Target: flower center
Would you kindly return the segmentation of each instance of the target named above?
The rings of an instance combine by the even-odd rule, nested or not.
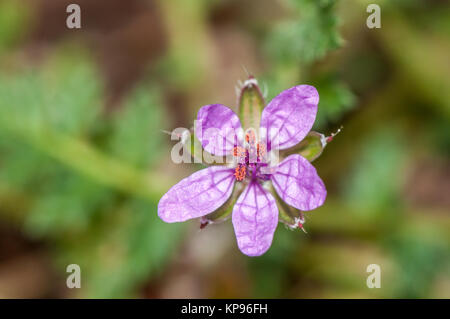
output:
[[[244,147],[238,146],[233,147],[233,155],[236,159],[238,164],[236,166],[234,175],[237,181],[241,181],[248,177],[254,179],[267,179],[265,174],[260,173],[260,168],[267,165],[266,160],[267,148],[265,144],[257,141],[256,135],[253,130],[248,130],[245,136],[245,140]]]

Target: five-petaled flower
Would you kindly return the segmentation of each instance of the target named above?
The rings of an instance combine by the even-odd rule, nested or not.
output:
[[[184,179],[170,189],[161,199],[158,205],[158,215],[165,222],[180,222],[203,216],[203,223],[209,223],[208,215],[219,209],[233,197],[233,193],[239,190],[231,210],[232,220],[239,249],[248,256],[258,256],[263,254],[270,248],[279,219],[279,206],[278,202],[281,198],[286,206],[296,209],[299,217],[293,225],[302,228],[304,220],[301,212],[313,210],[323,204],[327,193],[324,184],[309,161],[300,155],[295,153],[286,157],[276,165],[270,155],[274,151],[290,149],[303,140],[311,130],[316,116],[319,99],[318,91],[312,86],[300,85],[284,91],[274,98],[262,111],[256,122],[257,127],[242,127],[240,119],[235,112],[221,104],[204,105],[199,111],[195,130],[204,150],[216,156],[232,156],[234,160],[232,165],[216,165],[201,170]],[[208,134],[213,129],[224,134]],[[257,85],[252,77],[248,85]]]

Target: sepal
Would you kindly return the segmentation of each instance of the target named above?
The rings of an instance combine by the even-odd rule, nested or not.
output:
[[[262,111],[265,106],[265,102],[257,81],[253,76],[250,76],[242,85],[239,89],[240,90],[238,98],[239,108],[239,115],[244,131],[250,128],[252,128],[257,131],[259,130]]]

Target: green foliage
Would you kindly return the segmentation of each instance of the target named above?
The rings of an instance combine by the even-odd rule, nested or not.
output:
[[[100,296],[106,298],[115,298],[127,296],[133,296],[138,284],[152,276],[156,276],[162,272],[167,261],[170,257],[181,237],[182,224],[172,225],[165,224],[156,216],[156,204],[137,200],[131,200],[116,208],[115,216],[105,215],[91,225],[91,229],[82,239],[74,237],[66,236],[64,240],[64,251],[58,255],[58,264],[64,265],[75,259],[83,270],[86,283],[84,290],[84,296],[93,298]]]
[[[160,108],[162,104],[155,89],[149,91],[149,89],[146,85],[142,85],[131,93],[129,98],[119,110],[112,115],[112,132],[109,143],[109,148],[112,154],[128,162],[140,167],[144,167],[156,159],[158,154],[158,150],[162,148],[162,134],[161,129],[164,128],[164,118]]]
[[[289,280],[288,276],[289,265],[286,261],[288,258],[294,256],[296,249],[302,246],[305,242],[300,238],[304,234],[297,231],[291,231],[280,225],[275,233],[276,239],[273,243],[270,250],[262,256],[248,260],[249,267],[253,285],[252,288],[252,295],[256,298],[276,298],[283,297],[282,293],[285,289],[285,287]]]
[[[28,10],[28,6],[24,5],[19,2],[12,0],[0,0],[0,54],[3,50],[12,46],[17,43],[17,42],[25,32],[27,26],[29,13]]]
[[[0,0],[0,220],[8,226],[18,222],[26,237],[35,239],[51,252],[60,277],[54,282],[63,286],[66,265],[78,263],[82,271],[82,289],[69,291],[83,297],[141,297],[140,289],[156,278],[159,282],[150,289],[158,297],[161,286],[166,293],[179,278],[162,273],[166,268],[180,272],[180,263],[168,264],[183,235],[183,224],[166,224],[157,217],[157,203],[162,194],[177,181],[168,177],[178,172],[165,172],[163,154],[169,154],[161,139],[170,140],[160,130],[168,128],[161,91],[172,101],[182,97],[182,103],[171,103],[173,113],[184,107],[175,120],[190,123],[193,118],[181,118],[182,114],[194,114],[198,107],[220,95],[236,80],[235,67],[251,59],[252,70],[270,99],[287,88],[303,83],[317,86],[320,99],[315,129],[327,134],[343,124],[345,128],[314,164],[328,191],[325,204],[313,212],[305,212],[307,234],[279,225],[270,250],[259,258],[249,258],[239,253],[236,246],[209,247],[223,259],[216,260],[196,244],[186,241],[186,259],[181,263],[184,289],[208,292],[215,296],[232,296],[227,289],[235,288],[240,296],[249,291],[248,297],[338,297],[448,297],[449,241],[445,175],[450,146],[448,125],[449,105],[448,49],[449,9],[440,1],[413,0],[382,1],[382,30],[368,30],[365,25],[367,1],[343,2],[339,9],[337,0],[234,1],[161,1],[160,9],[164,41],[150,44],[165,56],[150,67],[152,82],[143,81],[113,110],[104,111],[105,94],[95,66],[85,53],[74,47],[62,48],[46,42],[38,59],[27,50],[35,46],[32,38],[15,50],[29,27],[27,6],[16,0]],[[136,24],[120,26],[91,48],[110,49],[109,41],[119,40],[131,44],[142,36],[141,21]],[[382,289],[367,289],[365,268],[373,262],[382,265]],[[312,160],[320,151],[319,139],[309,137],[309,145],[299,144],[301,154]],[[280,205],[279,220],[292,225],[294,212]],[[142,57],[149,52],[138,47],[133,52],[128,44],[124,49],[128,57]],[[328,56],[343,43],[339,35],[340,21],[346,36],[346,48]],[[215,213],[228,215],[235,197]],[[247,106],[260,103],[255,95],[248,95]],[[362,97],[357,111],[351,112],[357,99],[352,91]],[[226,281],[224,290],[216,284],[224,274]]]
[[[323,129],[327,124],[334,123],[340,120],[343,114],[354,107],[356,99],[348,86],[335,75],[325,74],[309,74],[311,64],[323,58],[330,52],[340,47],[343,42],[339,34],[336,8],[337,0],[286,0],[290,13],[289,18],[282,19],[267,38],[266,46],[268,54],[273,63],[274,70],[264,78],[268,85],[269,91],[269,98],[272,98],[281,91],[296,84],[303,83],[308,83],[316,86],[320,95],[319,110],[314,128]]]
[[[436,153],[440,153],[445,157],[450,158],[450,131],[448,128],[448,120],[441,117],[430,121],[427,132],[428,130],[430,137],[431,141],[432,140],[431,144],[434,146]]]
[[[55,170],[54,162],[53,162],[43,155],[31,148],[21,142],[21,140],[14,136],[6,135],[4,131],[0,131],[2,137],[0,140],[0,181],[7,184],[13,188],[28,189],[32,190],[35,186],[39,186],[43,187],[43,185],[39,185],[41,180],[52,174]]]
[[[27,216],[25,222],[25,228],[28,233],[33,236],[62,236],[68,233],[80,233],[86,230],[90,223],[98,214],[112,209],[113,198],[114,194],[107,189],[87,179],[83,176],[72,174],[66,171],[62,171],[46,183],[44,191],[38,191],[39,199],[35,202]],[[38,186],[38,190],[42,189]]]
[[[12,75],[7,72],[0,74],[0,101],[1,105],[0,114],[3,127],[19,131],[25,134],[33,134],[37,131],[43,131],[52,129],[71,135],[82,135],[88,133],[88,129],[93,126],[98,118],[101,108],[100,99],[102,94],[99,82],[96,78],[93,65],[86,61],[86,56],[82,52],[78,54],[65,49],[48,62],[42,71],[34,70],[23,71],[18,75]]]
[[[23,218],[24,229],[29,236],[50,240],[58,261],[57,266],[63,273],[67,264],[78,263],[86,276],[84,296],[99,297],[120,297],[129,296],[139,282],[161,270],[178,242],[180,227],[164,224],[157,216],[156,207],[161,194],[166,190],[166,183],[158,177],[159,184],[149,183],[152,173],[144,171],[158,158],[157,149],[161,149],[162,130],[164,123],[157,90],[141,86],[131,93],[118,112],[106,117],[102,111],[102,92],[100,81],[88,56],[79,50],[66,48],[60,51],[41,67],[18,71],[13,74],[2,72],[0,76],[0,178],[2,189],[19,190],[24,203],[28,206]],[[103,138],[98,138],[100,120],[104,123],[102,127],[111,133]]]
[[[399,274],[395,282],[395,296],[403,298],[426,298],[437,274],[448,269],[450,261],[450,256],[448,253],[448,248],[445,244],[445,238],[440,236],[439,232],[437,233],[430,229],[427,233],[418,229],[412,229],[410,230],[401,232],[392,236],[384,241],[385,246],[389,249],[398,265],[400,269]],[[409,231],[414,231],[417,236],[412,237]]]
[[[283,20],[274,30],[269,39],[268,51],[274,56],[276,60],[285,62],[294,61],[300,61],[308,63],[324,57],[329,51],[337,48],[341,45],[342,41],[337,29],[337,19],[334,10],[335,5],[337,1],[333,0],[290,0],[288,2],[294,12],[298,14],[293,20]]]
[[[357,207],[366,207],[361,212],[376,214],[380,212],[391,212],[398,208],[399,204],[398,200],[404,181],[399,177],[404,176],[401,171],[405,168],[406,155],[406,151],[402,143],[402,135],[398,131],[386,128],[366,138],[363,145],[355,146],[355,154],[358,154],[350,176],[343,181],[344,187],[344,192],[348,202]]]
[[[314,126],[316,128],[323,128],[330,123],[337,124],[344,114],[355,106],[356,98],[348,87],[344,83],[333,76],[322,76],[311,83],[313,84],[320,93],[319,107]]]

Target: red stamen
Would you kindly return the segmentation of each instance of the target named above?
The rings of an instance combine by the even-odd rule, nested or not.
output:
[[[239,165],[235,168],[235,172],[234,175],[236,179],[236,180],[241,181],[245,178],[246,174],[246,166],[244,165]]]
[[[246,132],[245,138],[247,142],[247,143],[252,144],[254,144],[256,140],[256,136],[254,131],[252,130],[250,130],[247,134]]]
[[[257,155],[259,158],[265,156],[266,152],[266,145],[262,143],[258,143],[257,146]]]
[[[239,157],[240,158],[244,156],[245,156],[245,149],[241,147],[237,146],[233,148],[233,154],[235,157]]]

